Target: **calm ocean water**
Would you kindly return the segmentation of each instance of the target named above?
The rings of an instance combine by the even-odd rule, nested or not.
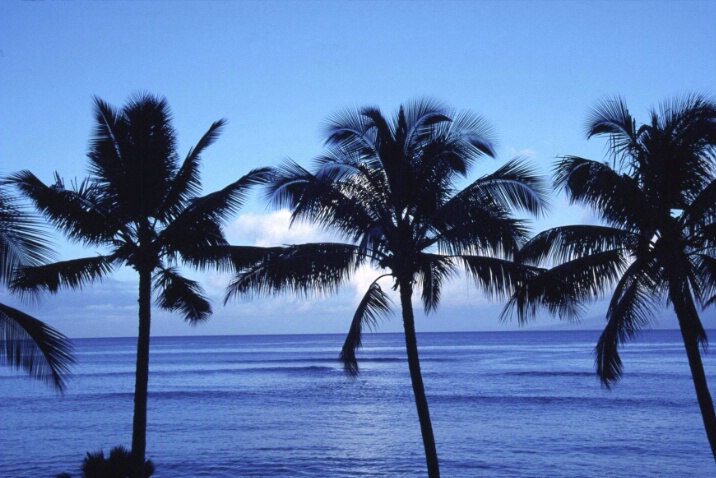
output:
[[[625,376],[612,392],[602,389],[594,374],[592,351],[598,332],[527,332],[419,334],[419,347],[443,477],[703,477],[716,475],[700,417],[684,351],[677,331],[651,331],[624,349]],[[359,357],[363,372],[355,382],[345,377],[336,359],[344,336],[334,335],[152,338],[147,454],[157,465],[156,478],[227,477],[426,477],[421,441],[401,334],[368,334]],[[76,475],[85,452],[131,444],[134,339],[85,339],[75,341],[79,361],[65,397],[58,397],[42,385],[6,369],[0,369],[0,478],[53,477],[62,471]],[[712,390],[716,391],[713,356],[705,360]]]

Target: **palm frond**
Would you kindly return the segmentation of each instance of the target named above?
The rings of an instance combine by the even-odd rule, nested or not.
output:
[[[155,275],[153,287],[157,295],[156,305],[171,312],[179,311],[185,320],[193,325],[206,321],[211,315],[212,309],[203,289],[198,282],[183,277],[176,268],[160,268]]]
[[[625,100],[618,96],[601,100],[590,112],[587,120],[586,131],[587,138],[602,135],[609,135],[611,143],[611,152],[614,156],[615,166],[621,167],[630,163],[629,157],[634,155],[638,147],[637,138],[638,134],[635,122],[628,109]]]
[[[512,256],[518,251],[520,244],[526,241],[528,237],[528,230],[524,222],[510,217],[504,210],[478,206],[468,201],[458,202],[451,202],[451,208],[441,208],[441,213],[435,216],[432,223],[425,224],[431,227],[432,231],[428,230],[424,241],[419,245],[426,247],[436,243],[439,251],[451,255],[469,254],[474,255],[499,255]]]
[[[638,230],[642,224],[653,216],[651,206],[635,179],[629,176],[619,174],[607,165],[595,161],[573,156],[565,156],[556,164],[554,180],[556,187],[564,189],[568,194],[571,203],[580,203],[592,208],[609,224]]]
[[[177,257],[187,258],[202,254],[204,250],[216,247],[226,247],[228,243],[221,225],[206,215],[184,215],[181,222],[174,221],[166,228],[160,231],[154,243],[162,245],[167,256],[173,259]]]
[[[360,115],[368,120],[364,123],[368,131],[375,130],[375,136],[374,143],[378,148],[378,156],[384,156],[380,150],[383,147],[395,142],[395,137],[399,121],[400,114],[396,117],[396,121],[392,123],[385,117],[382,114],[379,108],[375,107],[365,107],[360,110]]]
[[[705,187],[701,191],[690,203],[686,205],[680,219],[683,223],[685,228],[697,230],[708,226],[716,221],[716,180],[713,180]]]
[[[562,319],[577,320],[585,310],[585,305],[606,294],[626,267],[626,258],[620,251],[612,249],[580,257],[557,265],[549,269],[542,269],[526,266],[516,277],[514,292],[501,313],[501,319],[505,320],[516,315],[518,322],[523,324],[531,317],[536,316],[538,310],[543,308]]]
[[[290,159],[286,159],[277,167],[273,171],[274,174],[273,179],[267,186],[264,194],[267,201],[273,206],[278,209],[285,208],[293,208],[299,201],[302,195],[304,184],[315,180],[315,178],[309,171]]]
[[[460,139],[470,144],[472,149],[465,152],[469,152],[471,157],[476,158],[484,155],[495,158],[497,141],[494,128],[483,116],[474,114],[468,111],[457,112],[449,126],[452,132],[459,132]]]
[[[269,168],[260,168],[252,171],[233,183],[220,190],[201,197],[192,199],[189,205],[162,230],[158,234],[157,242],[164,245],[170,253],[191,254],[193,249],[204,249],[208,247],[228,245],[221,227],[230,214],[236,213],[247,198],[250,188],[263,183],[269,179],[271,173]]]
[[[319,187],[307,187],[303,193],[308,194],[321,193],[321,186],[329,185],[336,188],[331,194],[345,196],[340,198],[343,211],[348,206],[353,208],[358,205],[367,212],[366,216],[377,222],[386,217],[392,217],[393,211],[389,209],[391,189],[383,170],[373,167],[350,151],[332,149],[314,160],[316,166],[315,177],[316,181],[320,181]],[[349,230],[349,227],[341,226],[341,229]],[[361,226],[366,221],[360,221]],[[352,201],[346,201],[349,197]],[[331,199],[328,203],[337,199]]]
[[[366,107],[357,112],[352,112],[336,117],[332,126],[327,129],[328,136],[326,147],[339,149],[343,154],[358,155],[373,169],[385,175],[387,186],[392,190],[395,197],[402,197],[398,191],[410,180],[410,175],[403,174],[407,163],[401,153],[402,147],[398,140],[404,140],[406,127],[403,106],[393,123],[384,117],[378,107]]]
[[[466,176],[471,166],[482,156],[496,157],[494,129],[485,118],[468,111],[454,111],[446,107],[442,102],[423,98],[408,103],[405,114],[409,132],[404,143],[404,156],[419,161],[419,173],[434,171],[442,171],[449,175],[453,173]]]
[[[652,111],[652,116],[657,119],[656,124],[658,129],[670,135],[673,143],[690,152],[695,157],[713,155],[716,142],[716,102],[703,95],[691,93],[662,102],[659,106],[658,111]]]
[[[195,199],[191,201],[191,205],[179,216],[175,222],[179,223],[183,220],[182,215],[187,214],[190,219],[200,215],[210,218],[219,223],[225,222],[229,215],[235,214],[246,201],[250,190],[253,187],[265,184],[271,179],[273,173],[271,168],[258,168],[251,171],[237,180],[222,189],[201,197]]]
[[[319,179],[323,179],[336,182],[347,180],[350,176],[363,174],[364,161],[359,155],[354,152],[337,148],[328,150],[323,154],[318,156],[312,161],[316,168],[315,176]]]
[[[616,96],[611,98],[607,98],[599,102],[589,113],[586,129],[587,137],[590,138],[595,135],[606,134],[620,134],[626,137],[634,137],[636,133],[635,124],[624,99],[620,96]]]
[[[422,298],[424,309],[427,313],[437,310],[441,296],[442,285],[444,281],[456,275],[456,268],[452,258],[439,255],[423,253],[419,255],[418,274],[418,284],[422,289]]]
[[[535,171],[525,158],[518,157],[511,160],[493,173],[480,178],[469,187],[468,191],[474,194],[476,193],[483,197],[489,197],[506,210],[521,210],[536,215],[544,214],[549,206],[547,189],[544,178]]]
[[[285,162],[282,166],[276,169],[274,179],[267,189],[268,198],[277,207],[288,207],[292,209],[292,222],[297,220],[312,222],[327,230],[331,230],[344,234],[349,240],[357,241],[375,220],[365,206],[371,195],[372,188],[366,189],[367,184],[356,181],[337,182],[326,176],[318,177],[293,162]]]
[[[99,177],[107,177],[103,170],[108,166],[108,162],[107,158],[112,158],[112,163],[119,163],[123,160],[119,142],[123,131],[120,130],[125,128],[124,119],[120,113],[113,106],[96,96],[93,99],[95,107],[95,129],[91,141],[95,150],[103,150],[101,157],[106,159],[99,162],[91,161],[90,171]]]
[[[607,313],[607,324],[598,341],[594,351],[597,374],[605,387],[609,388],[620,379],[623,370],[621,358],[618,350],[620,346],[637,336],[639,332],[649,325],[653,319],[652,313],[659,303],[658,287],[652,278],[652,274],[649,266],[641,261],[635,261],[627,270],[617,285],[611,300]]]
[[[703,254],[698,254],[699,263],[699,277],[702,279],[701,290],[705,292],[707,298],[701,298],[703,308],[709,307],[716,303],[716,257]]]
[[[483,155],[494,156],[493,141],[490,127],[484,119],[469,112],[454,112],[434,101],[422,99],[408,104],[407,108],[400,108],[396,130],[395,144],[389,148],[384,148],[384,154],[397,156],[393,161],[396,171],[386,171],[394,203],[399,210],[408,209],[407,214],[422,222],[435,215],[437,210],[453,196],[455,181],[467,175],[472,165]]]
[[[0,187],[0,284],[8,284],[16,267],[20,265],[37,265],[50,261],[54,255],[49,242],[49,232],[35,216],[24,209],[8,194],[4,187]]]
[[[222,119],[213,123],[205,134],[204,134],[195,147],[191,148],[173,180],[170,189],[164,202],[163,211],[158,217],[164,217],[165,212],[172,217],[176,216],[185,206],[190,199],[199,195],[201,191],[201,183],[199,174],[200,156],[205,149],[216,141],[223,130],[227,120]]]
[[[610,250],[619,250],[626,254],[634,250],[638,242],[638,235],[618,228],[596,225],[573,225],[553,228],[539,233],[527,242],[520,251],[520,259],[528,264],[539,265],[551,260],[559,264],[582,257]]]
[[[52,224],[65,233],[70,240],[91,245],[97,245],[106,241],[119,230],[121,218],[116,217],[111,210],[107,210],[99,195],[98,191],[90,182],[86,180],[75,186],[74,190],[66,189],[63,180],[56,175],[55,182],[52,186],[47,186],[29,171],[24,170],[10,176],[7,181],[16,186]]]
[[[314,293],[328,293],[335,292],[339,286],[346,282],[364,259],[356,246],[336,243],[314,243],[287,246],[267,255],[258,263],[245,268],[237,273],[228,287],[225,297],[225,303],[232,297],[248,294],[264,295],[289,292],[307,295]]]
[[[23,370],[31,376],[52,385],[60,394],[66,389],[66,381],[70,374],[71,367],[75,364],[72,344],[68,338],[48,325],[25,313],[0,303],[0,362]]]
[[[468,274],[474,281],[478,287],[482,289],[485,293],[493,298],[506,298],[513,292],[515,288],[533,268],[511,261],[489,256],[477,256],[463,255],[458,257],[463,263]]]
[[[322,134],[325,139],[324,144],[329,147],[337,147],[343,150],[352,152],[365,159],[377,160],[378,152],[376,149],[376,131],[373,127],[373,122],[369,116],[362,114],[365,110],[346,109],[329,117],[322,130]]]
[[[403,111],[405,124],[404,138],[400,141],[404,146],[403,154],[407,157],[413,156],[419,152],[420,145],[428,144],[435,135],[436,126],[442,123],[446,126],[453,122],[453,112],[449,110],[443,102],[439,100],[431,98],[418,98],[407,102]]]
[[[282,248],[276,247],[242,246],[225,245],[203,248],[192,248],[182,252],[182,258],[184,262],[198,269],[213,269],[220,272],[238,272],[255,266],[269,256],[277,254],[281,252]]]
[[[436,233],[435,240],[441,244],[441,248],[454,254],[481,252],[490,250],[496,252],[514,253],[519,245],[527,239],[527,231],[523,221],[514,219],[510,212],[520,204],[527,208],[532,208],[535,214],[547,207],[545,194],[540,185],[540,179],[521,170],[522,164],[518,161],[509,164],[493,175],[486,176],[477,180],[436,209],[425,225],[435,229]]]
[[[38,266],[22,266],[17,269],[10,285],[12,291],[22,293],[35,293],[44,291],[55,293],[62,288],[78,289],[89,283],[102,278],[113,270],[116,260],[115,256],[97,256],[57,262]]]
[[[663,105],[661,112],[651,111],[651,123],[641,126],[639,137],[640,154],[636,159],[643,182],[643,190],[665,202],[663,206],[675,209],[685,209],[703,190],[714,178],[714,160],[716,156],[716,116],[712,113],[710,118],[704,118],[699,108],[685,102],[677,100]]]
[[[349,331],[338,359],[343,363],[344,369],[349,376],[354,377],[358,375],[359,371],[356,355],[356,350],[362,346],[362,334],[365,326],[372,330],[376,327],[379,320],[387,318],[391,310],[391,300],[384,292],[377,282],[380,278],[372,282],[357,308],[354,314]]]

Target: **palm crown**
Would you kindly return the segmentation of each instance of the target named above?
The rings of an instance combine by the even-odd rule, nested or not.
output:
[[[180,312],[191,324],[207,319],[211,313],[211,305],[199,283],[183,276],[177,266],[183,264],[204,266],[224,263],[233,256],[221,228],[224,220],[241,206],[250,187],[267,179],[267,170],[255,170],[218,191],[199,197],[201,185],[199,171],[201,153],[216,140],[224,124],[224,120],[215,122],[181,163],[176,150],[176,135],[171,125],[171,115],[165,99],[139,94],[119,111],[99,99],[95,100],[95,130],[90,144],[88,178],[68,189],[58,175],[54,184],[47,186],[27,170],[15,174],[13,180],[45,215],[72,240],[108,249],[108,254],[22,269],[23,275],[12,284],[19,290],[48,290],[55,293],[60,287],[77,287],[105,275],[117,266],[128,265],[139,273],[139,325],[132,456],[135,461],[135,476],[139,476],[144,463],[146,426],[146,409],[152,288],[156,294],[156,304],[162,308]]]
[[[524,223],[510,215],[515,207],[537,215],[546,206],[540,178],[522,161],[516,160],[458,190],[455,182],[466,177],[471,167],[482,155],[494,156],[490,129],[482,118],[466,113],[452,113],[437,102],[423,100],[410,103],[389,122],[376,107],[338,114],[330,120],[326,129],[326,153],[316,159],[313,173],[293,162],[286,162],[277,169],[267,193],[274,205],[292,209],[292,220],[315,223],[345,239],[345,243],[304,244],[279,248],[258,263],[241,269],[229,287],[227,298],[238,293],[292,291],[306,294],[309,290],[332,291],[345,282],[360,265],[367,264],[384,271],[369,287],[355,314],[341,354],[346,371],[354,376],[358,371],[356,355],[364,325],[372,326],[390,310],[390,299],[377,282],[386,275],[392,277],[394,289],[400,293],[411,375],[423,433],[430,476],[439,476],[437,461],[418,362],[411,298],[414,284],[421,286],[423,306],[428,313],[438,306],[444,281],[453,276],[461,264],[481,287],[493,294],[506,294],[522,268],[508,260],[518,249],[527,232]]]
[[[215,122],[181,164],[176,149],[176,138],[166,100],[145,95],[134,98],[121,112],[96,98],[96,125],[89,154],[89,177],[69,190],[58,175],[53,185],[46,186],[29,171],[17,172],[12,179],[46,216],[71,239],[93,246],[103,246],[111,251],[106,255],[67,261],[39,268],[25,268],[23,277],[13,283],[17,289],[45,288],[53,293],[63,286],[77,286],[108,273],[115,266],[128,265],[139,271],[147,269],[155,272],[154,285],[159,294],[158,304],[164,308],[181,311],[185,319],[194,322],[209,318],[211,308],[198,283],[183,278],[174,265],[181,261],[192,264],[199,263],[210,248],[228,245],[221,228],[224,219],[240,207],[250,187],[260,182],[266,172],[258,169],[219,191],[199,197],[201,186],[199,174],[200,154],[218,138],[225,121]]]
[[[608,387],[620,378],[623,368],[618,348],[651,323],[656,307],[665,302],[673,305],[682,332],[707,430],[716,457],[716,423],[697,344],[706,344],[706,335],[695,305],[707,305],[716,285],[716,105],[702,97],[694,95],[662,104],[658,111],[652,111],[649,122],[638,127],[621,97],[605,101],[592,110],[587,129],[588,136],[609,135],[612,164],[571,156],[563,157],[555,168],[555,184],[566,191],[570,201],[588,206],[598,214],[604,225],[582,225],[558,227],[538,234],[522,250],[521,255],[525,262],[535,265],[553,261],[553,267],[523,284],[512,298],[506,310],[516,312],[522,320],[542,306],[563,316],[577,316],[584,303],[612,291],[607,314],[607,324],[595,348],[597,371],[602,383]]]
[[[513,160],[492,174],[481,177],[462,190],[455,189],[456,181],[467,176],[470,168],[480,156],[495,154],[490,140],[491,130],[483,119],[467,113],[454,114],[435,102],[418,101],[400,110],[393,122],[388,122],[376,108],[368,108],[336,116],[326,125],[327,153],[315,160],[316,170],[311,172],[290,161],[277,168],[267,194],[275,206],[292,208],[292,220],[312,222],[343,237],[348,243],[291,245],[274,261],[269,257],[255,267],[243,269],[230,286],[227,297],[244,292],[332,290],[345,282],[356,268],[366,262],[378,269],[387,269],[398,287],[398,281],[417,282],[422,288],[422,301],[427,312],[438,307],[442,283],[455,274],[460,264],[487,290],[494,293],[507,293],[516,269],[514,263],[495,257],[501,254],[508,258],[517,251],[527,232],[524,223],[511,215],[514,207],[538,214],[546,205],[541,179],[522,160]],[[356,371],[352,343],[348,342],[343,354],[349,371]],[[388,303],[376,283],[368,293],[384,299],[376,302],[366,301],[366,312],[374,305]]]

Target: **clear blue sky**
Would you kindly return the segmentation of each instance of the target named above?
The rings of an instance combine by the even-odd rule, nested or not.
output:
[[[173,110],[182,154],[195,143],[214,120],[227,117],[229,124],[220,140],[205,153],[203,175],[206,192],[220,188],[257,166],[274,165],[286,156],[306,165],[321,152],[320,125],[335,110],[372,104],[392,114],[402,102],[424,95],[441,99],[451,106],[483,114],[494,126],[499,138],[499,160],[486,162],[478,173],[491,171],[517,153],[530,157],[547,172],[556,155],[572,154],[600,159],[606,150],[600,140],[584,140],[585,113],[597,100],[619,93],[639,119],[662,100],[692,92],[716,94],[716,1],[666,1],[288,1],[24,2],[0,1],[0,174],[28,168],[47,182],[55,170],[67,179],[85,176],[85,156],[92,123],[92,95],[120,107],[132,93],[143,90],[166,96]],[[363,278],[359,278],[338,297],[306,300],[287,297],[234,302],[223,307],[220,300],[227,277],[200,276],[215,299],[216,313],[209,323],[193,329],[169,313],[155,312],[153,330],[155,335],[346,332]],[[129,269],[81,292],[64,292],[24,308],[72,337],[136,334],[136,279]],[[508,329],[495,319],[501,304],[491,304],[462,279],[450,287],[441,310],[417,322],[419,330],[459,330]],[[271,212],[256,198],[228,229],[234,243],[267,244],[307,240],[316,235],[308,228],[285,232],[285,214]],[[534,227],[590,220],[589,215],[558,200],[551,216]],[[90,253],[60,241],[58,250],[63,259]],[[379,330],[400,330],[400,320],[396,316]],[[598,307],[588,314],[586,324],[598,324]],[[556,326],[554,319],[543,319],[534,326]]]

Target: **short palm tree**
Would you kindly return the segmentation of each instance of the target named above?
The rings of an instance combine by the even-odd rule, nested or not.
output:
[[[654,311],[665,303],[672,305],[677,317],[709,442],[716,459],[716,417],[698,346],[707,344],[707,337],[696,306],[706,304],[716,285],[716,105],[703,97],[693,95],[663,104],[651,113],[649,123],[637,127],[623,99],[617,98],[602,102],[592,111],[587,128],[588,137],[608,135],[612,162],[600,162],[573,156],[563,157],[555,167],[555,185],[566,192],[571,202],[586,205],[599,215],[603,224],[556,227],[538,234],[523,249],[522,258],[528,265],[550,264],[551,268],[525,282],[511,300],[504,313],[515,313],[523,321],[542,306],[564,317],[576,317],[585,303],[603,294],[612,294],[606,317],[607,323],[595,349],[596,368],[603,385],[609,387],[621,378],[623,368],[618,349],[651,323]]]
[[[0,362],[23,370],[31,376],[50,384],[60,393],[64,391],[68,374],[74,362],[71,343],[67,337],[41,321],[17,309],[0,303]],[[46,231],[31,214],[19,207],[4,185],[0,185],[0,285],[8,286],[20,266],[35,266],[50,261],[52,256]]]
[[[216,140],[224,124],[223,120],[214,123],[181,163],[176,148],[176,136],[171,124],[170,111],[165,99],[145,94],[133,97],[123,109],[117,110],[99,99],[95,99],[95,128],[89,152],[89,177],[68,189],[58,176],[53,185],[47,186],[28,171],[16,173],[12,179],[41,212],[72,240],[109,250],[107,254],[25,269],[22,279],[14,284],[17,289],[57,291],[61,287],[75,287],[106,275],[118,266],[128,265],[139,275],[139,322],[132,444],[133,478],[141,476],[146,450],[147,396],[152,291],[156,292],[156,305],[164,309],[180,312],[192,325],[205,320],[211,315],[211,306],[199,284],[183,276],[177,266],[182,263],[207,265],[208,250],[228,245],[221,228],[222,222],[242,204],[250,187],[262,181],[266,174],[266,170],[255,170],[219,191],[203,196],[198,195],[201,186],[199,174],[200,154]]]
[[[483,155],[494,156],[489,127],[482,118],[466,113],[453,113],[434,101],[422,100],[401,108],[391,122],[374,107],[335,116],[327,126],[326,154],[317,159],[313,173],[290,161],[277,168],[267,194],[276,207],[291,207],[293,220],[313,222],[340,235],[347,242],[303,244],[279,248],[256,265],[241,269],[230,285],[226,295],[290,291],[304,293],[311,291],[330,292],[346,282],[356,269],[365,263],[383,271],[368,288],[355,313],[340,356],[348,374],[358,374],[356,351],[361,345],[362,330],[390,312],[391,299],[379,284],[380,278],[391,277],[393,289],[399,293],[410,375],[421,429],[429,477],[439,477],[438,458],[419,361],[412,301],[414,289],[421,288],[423,307],[429,313],[438,307],[443,283],[463,266],[476,282],[491,294],[503,294],[510,290],[510,284],[519,267],[509,260],[527,234],[524,223],[510,215],[514,207],[538,214],[545,206],[540,180],[523,161],[516,160],[458,190],[455,182],[466,177],[472,164]]]

